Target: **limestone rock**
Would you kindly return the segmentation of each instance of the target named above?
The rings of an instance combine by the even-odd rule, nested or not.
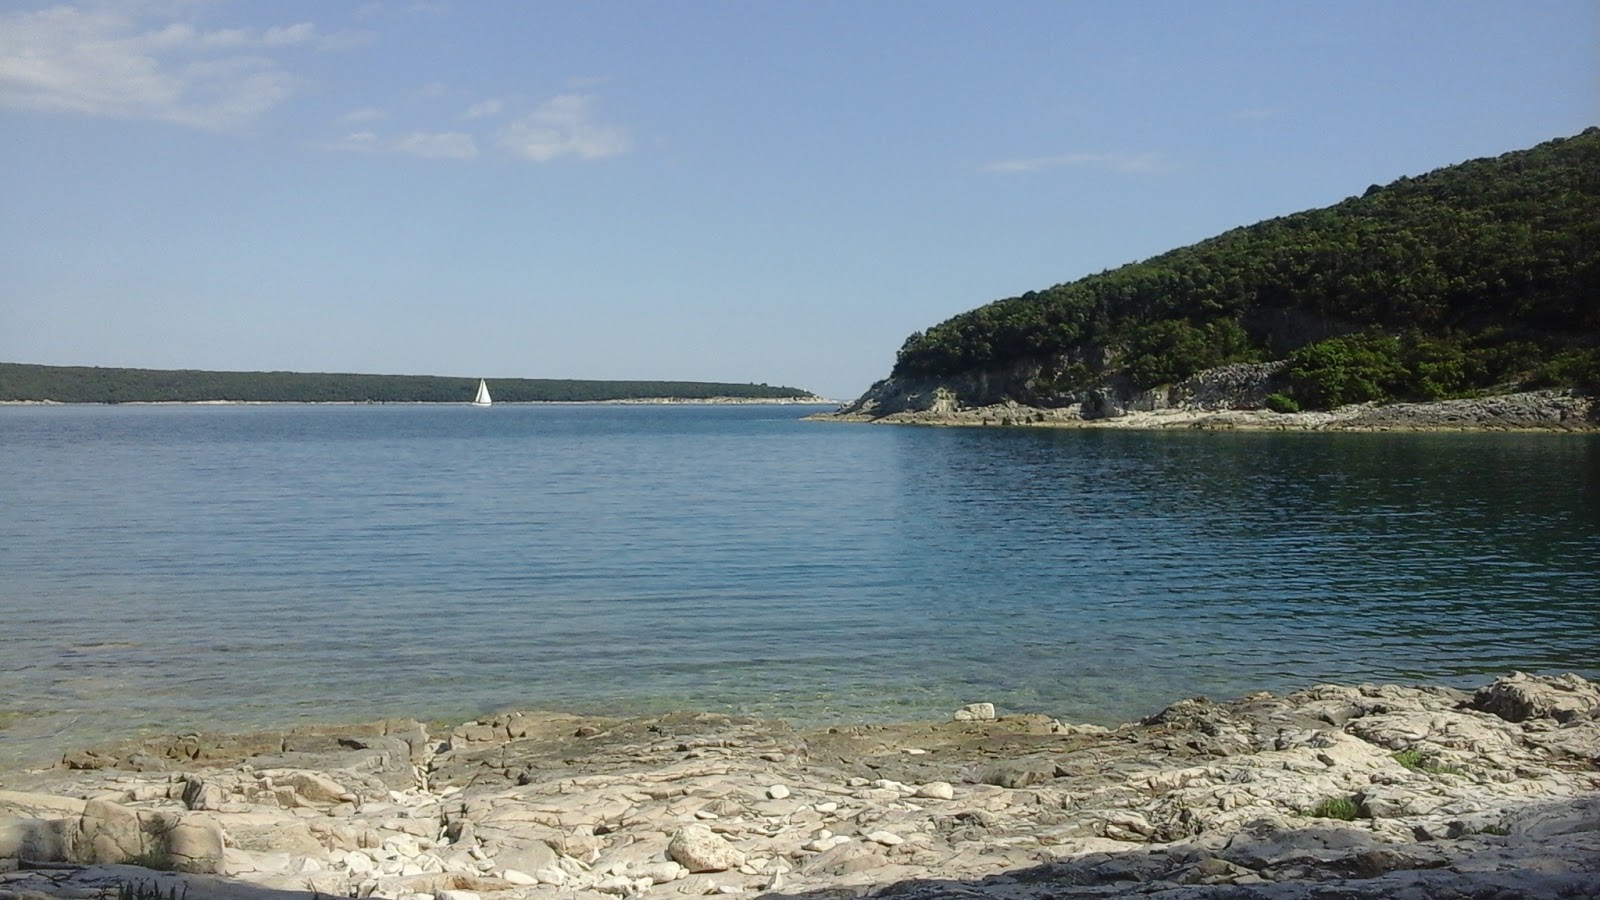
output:
[[[506,869],[502,871],[501,876],[504,880],[513,885],[524,886],[531,886],[539,883],[539,879],[534,876],[515,869]]]
[[[1516,672],[1497,679],[1474,694],[1468,705],[1473,709],[1493,714],[1511,722],[1523,722],[1531,719],[1548,718],[1564,723],[1591,716],[1600,710],[1600,688],[1575,674],[1547,677]]]
[[[233,889],[196,875],[161,874],[163,886],[189,885],[191,896],[265,900],[281,891],[426,900],[467,892],[483,897],[666,897],[781,890],[786,896],[826,897],[879,889],[905,900],[967,895],[1008,900],[1128,895],[1190,900],[1237,894],[1273,900],[1527,896],[1541,898],[1597,895],[1600,852],[1600,718],[1577,703],[1588,682],[1519,677],[1519,722],[1470,708],[1466,691],[1388,685],[1319,686],[1280,697],[1258,693],[1230,702],[1180,701],[1152,718],[1111,730],[1070,728],[1040,716],[806,729],[732,716],[679,713],[622,720],[541,713],[490,716],[456,742],[408,742],[384,726],[251,738],[182,737],[98,754],[108,766],[8,773],[0,799],[0,893],[96,898],[137,869],[89,863],[91,853],[157,855],[194,869],[219,855]],[[1355,822],[1307,815],[1328,800],[1354,801]],[[70,870],[8,865],[18,855],[29,861],[77,863]]]
[[[997,717],[996,707],[993,703],[985,702],[979,702],[966,705],[957,710],[953,715],[953,721],[994,721]]]
[[[745,854],[703,825],[689,825],[678,831],[672,839],[668,847],[668,855],[691,873],[717,872],[739,867],[745,863]]]

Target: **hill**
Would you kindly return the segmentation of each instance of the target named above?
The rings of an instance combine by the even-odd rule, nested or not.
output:
[[[1280,408],[1322,409],[1364,401],[1433,400],[1540,387],[1600,388],[1600,127],[1579,134],[1494,158],[1478,159],[1379,186],[1329,207],[1264,221],[1134,264],[982,306],[908,337],[890,375],[856,404],[883,410],[929,402],[935,392],[964,406],[1013,401],[1046,409],[1114,397],[1114,404],[1225,364],[1282,361],[1262,370],[1272,381],[1271,403]]]
[[[273,372],[236,372],[52,366],[0,363],[0,401],[49,401],[71,403],[176,402],[230,401],[248,402],[467,402],[473,397],[478,379],[461,377]],[[575,402],[664,399],[685,400],[728,398],[751,400],[797,400],[814,398],[810,392],[794,388],[707,382],[520,379],[494,379],[490,386],[496,402],[562,401]]]

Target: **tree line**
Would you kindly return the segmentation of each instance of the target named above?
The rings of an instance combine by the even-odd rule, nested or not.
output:
[[[479,379],[462,377],[272,372],[239,372],[50,366],[0,362],[0,401],[49,401],[70,403],[179,402],[229,401],[242,402],[466,402],[472,400]],[[712,382],[533,379],[492,379],[489,386],[496,402],[564,401],[569,402],[664,399],[697,400],[717,398],[790,400],[812,397],[810,392],[790,387]]]

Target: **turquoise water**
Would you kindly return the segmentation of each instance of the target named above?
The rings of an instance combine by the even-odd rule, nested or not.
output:
[[[0,729],[0,758],[19,759],[144,731],[250,728],[389,715],[458,719],[510,706],[612,712],[691,708],[786,716],[805,722],[932,717],[974,700],[1081,721],[1125,721],[1195,693],[1222,697],[1329,681],[1429,681],[1471,686],[1509,669],[1600,675],[1600,442],[1594,436],[1166,433],[898,428],[799,422],[809,408],[753,406],[532,406],[12,407],[0,412],[0,710],[27,714]]]

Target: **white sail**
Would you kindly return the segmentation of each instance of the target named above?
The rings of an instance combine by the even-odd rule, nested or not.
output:
[[[492,401],[485,381],[480,379],[476,395],[472,402],[473,406],[490,406]]]

